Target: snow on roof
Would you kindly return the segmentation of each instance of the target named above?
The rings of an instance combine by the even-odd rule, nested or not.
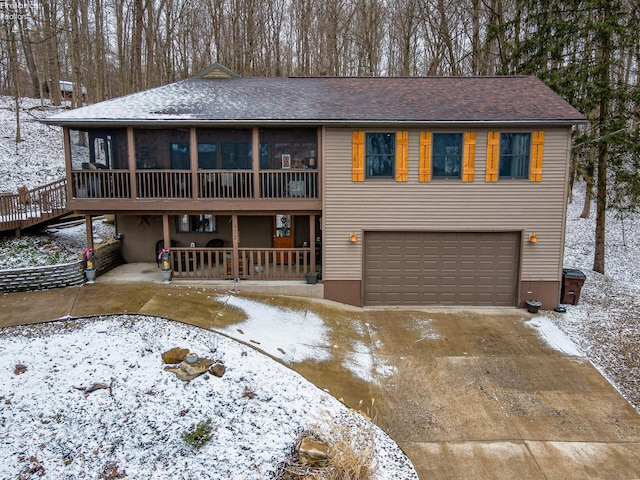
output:
[[[193,78],[65,112],[46,119],[45,123],[60,125],[132,125],[231,123],[256,124],[282,123],[297,124],[401,123],[474,123],[573,124],[585,122],[584,116],[535,77],[519,76],[497,77],[367,77]]]

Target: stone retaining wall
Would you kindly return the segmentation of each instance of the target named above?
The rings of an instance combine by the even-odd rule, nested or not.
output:
[[[121,250],[121,241],[113,241],[111,242],[100,246],[96,249],[95,260],[95,267],[97,276],[101,275],[124,263],[124,261]]]
[[[71,263],[7,270],[0,270],[0,292],[4,293],[26,291],[34,291],[83,285],[86,279],[84,272],[85,264],[82,259]],[[115,241],[96,249],[95,262],[97,275],[102,274],[124,263],[121,253],[120,242]]]
[[[43,290],[56,288],[76,286],[84,284],[85,279],[84,270],[84,262],[80,260],[72,263],[10,270],[0,270],[0,292],[13,292]]]

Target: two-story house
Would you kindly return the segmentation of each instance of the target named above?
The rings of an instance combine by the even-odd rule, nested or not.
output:
[[[565,218],[572,126],[585,122],[585,117],[534,77],[366,77],[243,78],[216,64],[190,79],[58,114],[44,121],[64,128],[69,208],[88,215],[115,212],[127,262],[152,262],[163,247],[170,248],[174,278],[231,279],[302,279],[307,272],[322,269],[325,298],[355,305],[520,305],[532,297],[548,308],[557,306],[561,284]]]

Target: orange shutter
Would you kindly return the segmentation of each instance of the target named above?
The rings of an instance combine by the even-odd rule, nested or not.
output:
[[[476,132],[464,132],[464,139],[463,162],[462,182],[474,182],[475,159],[476,139]]]
[[[431,176],[431,166],[432,144],[432,136],[431,132],[420,132],[420,141],[419,164],[419,182],[430,182]]]
[[[352,182],[360,182],[364,181],[365,175],[364,165],[365,163],[365,131],[354,131],[352,135]]]
[[[399,131],[396,135],[396,181],[401,182],[407,182],[408,178],[408,139],[409,135],[408,131]]]
[[[530,173],[529,180],[532,182],[540,182],[542,179],[542,167],[543,155],[544,135],[544,131],[534,131],[532,135],[532,143],[530,163]]]
[[[486,182],[497,182],[498,178],[499,160],[500,132],[494,132],[488,132],[487,147],[486,177]]]

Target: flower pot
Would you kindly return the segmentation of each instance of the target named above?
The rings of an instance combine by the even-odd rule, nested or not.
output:
[[[527,311],[530,313],[537,313],[542,305],[543,304],[539,301],[535,300],[527,300],[526,303]]]
[[[93,284],[94,282],[95,274],[95,270],[93,269],[85,269],[85,274],[87,279],[87,283],[89,284]]]
[[[164,270],[164,269],[160,271],[162,271],[163,281],[164,284],[169,284],[170,282],[172,271],[170,270]]]
[[[308,284],[317,284],[318,280],[318,273],[316,272],[310,272],[305,275],[307,285]]]

